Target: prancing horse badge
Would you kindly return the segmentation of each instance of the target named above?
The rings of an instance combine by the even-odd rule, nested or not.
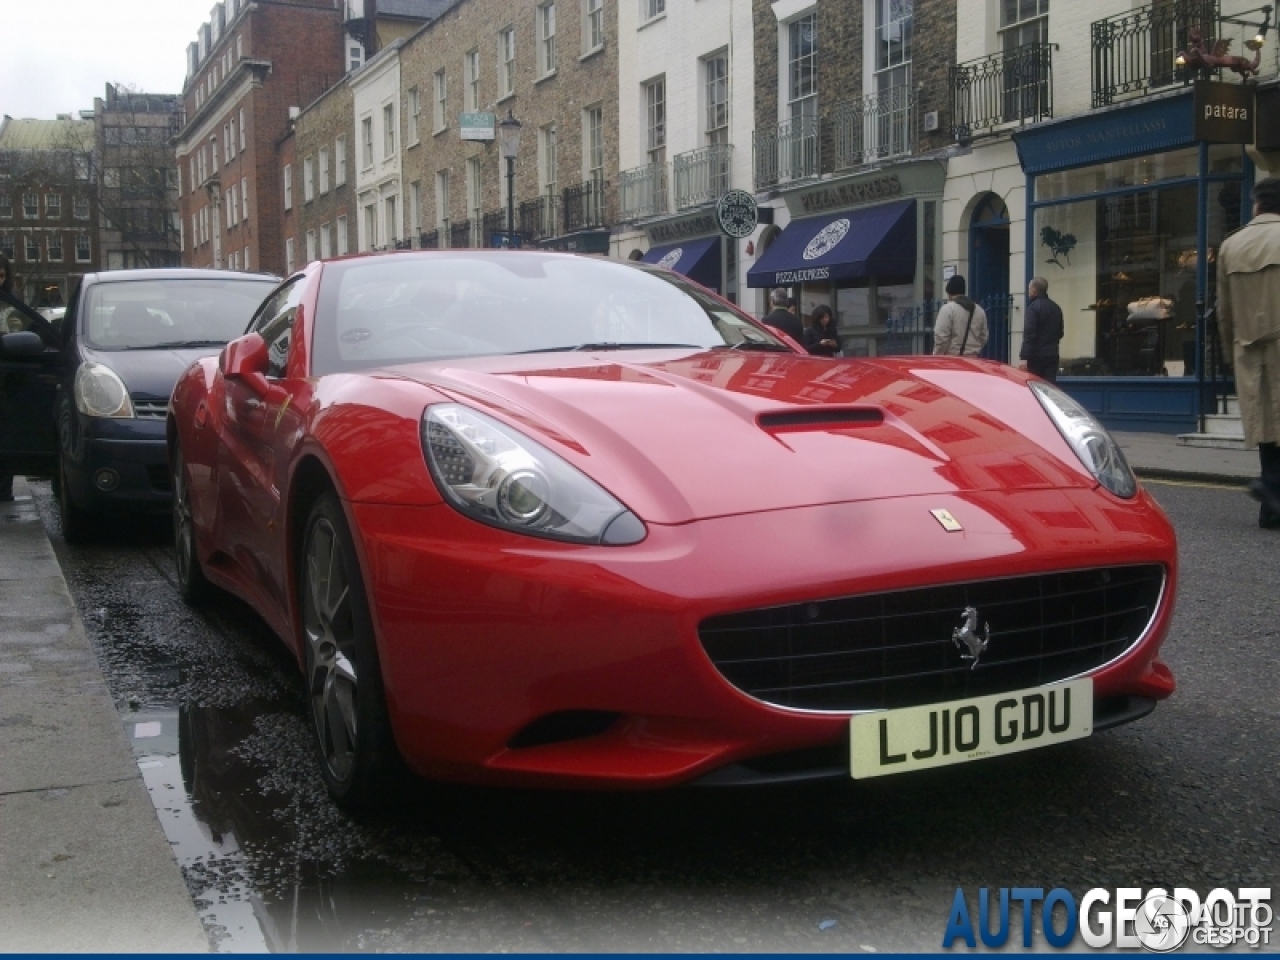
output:
[[[948,532],[952,532],[963,531],[963,527],[947,509],[933,509],[930,512],[943,528]]]

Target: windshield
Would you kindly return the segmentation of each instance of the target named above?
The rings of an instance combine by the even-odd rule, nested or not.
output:
[[[325,264],[313,348],[313,370],[319,374],[399,363],[487,355],[575,350],[639,349],[647,347],[769,349],[791,352],[789,348],[738,313],[675,274],[597,258],[523,252],[488,253],[462,250],[456,253],[394,254]]]
[[[107,351],[133,349],[218,345],[242,335],[256,309],[278,283],[271,279],[229,278],[136,280],[98,283],[90,287],[80,326],[87,343],[96,349]]]

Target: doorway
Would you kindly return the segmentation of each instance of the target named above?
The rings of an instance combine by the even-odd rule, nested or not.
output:
[[[1010,354],[1010,336],[1009,323],[1012,299],[1009,294],[1009,273],[1010,223],[1007,207],[997,195],[989,192],[980,200],[971,217],[969,233],[969,267],[968,290],[971,298],[982,306],[988,318],[989,340],[982,353],[983,357],[1008,363]]]

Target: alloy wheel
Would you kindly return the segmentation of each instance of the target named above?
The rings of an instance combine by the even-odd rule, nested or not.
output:
[[[335,780],[345,781],[352,775],[358,743],[357,712],[358,679],[352,651],[356,642],[349,578],[337,533],[328,518],[321,516],[316,518],[309,532],[304,561],[305,580],[303,592],[304,626],[307,646],[308,690],[314,724],[324,761]]]

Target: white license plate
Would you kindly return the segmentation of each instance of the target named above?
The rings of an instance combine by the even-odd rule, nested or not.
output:
[[[1093,705],[1093,680],[1083,679],[1007,693],[857,715],[851,718],[851,777],[861,779],[957,763],[1028,750],[1088,736],[1092,733]]]

